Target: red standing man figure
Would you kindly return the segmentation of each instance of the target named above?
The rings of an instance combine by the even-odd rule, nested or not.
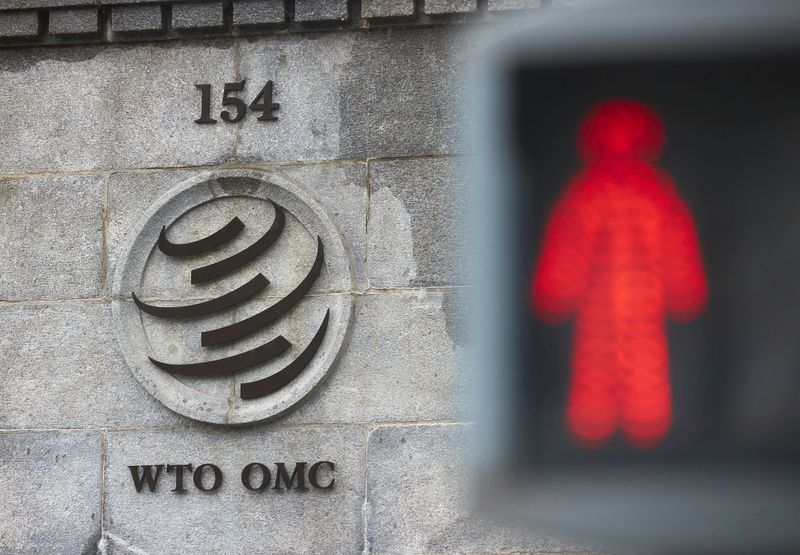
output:
[[[550,215],[530,292],[534,312],[549,323],[562,322],[575,315],[572,372],[566,415],[568,428],[579,444],[592,448],[603,444],[620,427],[631,444],[644,448],[659,444],[670,430],[672,411],[665,318],[686,322],[698,316],[706,306],[707,286],[696,231],[690,212],[668,175],[654,166],[663,148],[665,131],[655,110],[627,99],[617,99],[599,104],[588,113],[578,133],[579,154],[587,166],[574,176]]]

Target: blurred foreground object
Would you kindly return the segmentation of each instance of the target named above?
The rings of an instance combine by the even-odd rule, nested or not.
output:
[[[479,450],[484,471],[508,477],[492,481],[485,497],[515,517],[571,533],[660,552],[691,553],[800,552],[800,162],[800,4],[786,1],[694,1],[596,3],[584,9],[553,11],[497,32],[480,63],[480,165],[476,188],[478,300],[476,321],[482,416]]]

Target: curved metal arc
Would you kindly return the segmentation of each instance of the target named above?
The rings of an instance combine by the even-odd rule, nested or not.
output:
[[[324,259],[324,252],[322,240],[318,237],[316,258],[309,272],[296,288],[285,297],[266,309],[236,323],[212,330],[201,332],[201,346],[207,346],[221,345],[232,342],[252,334],[280,318],[302,299],[304,295],[308,292],[319,275]]]
[[[193,242],[183,243],[173,243],[168,240],[166,236],[166,226],[162,227],[157,244],[162,253],[168,256],[175,257],[185,257],[196,256],[216,249],[235,238],[245,227],[244,223],[236,216],[231,221],[219,230],[204,238]]]
[[[241,251],[215,263],[191,270],[191,284],[202,283],[223,277],[255,259],[274,243],[281,234],[285,225],[285,215],[282,207],[272,202],[275,212],[275,217],[270,227],[264,235],[255,242]]]
[[[265,396],[281,389],[297,377],[308,364],[317,352],[326,333],[330,312],[329,308],[320,326],[310,342],[299,356],[278,372],[266,378],[252,382],[242,383],[240,389],[240,395],[243,400],[253,399]]]
[[[204,316],[230,308],[250,298],[267,287],[269,281],[263,274],[259,273],[250,281],[228,293],[214,299],[187,306],[175,306],[171,307],[150,305],[140,300],[135,293],[131,293],[132,299],[139,309],[146,313],[157,317],[171,319],[188,319]]]
[[[240,371],[266,362],[282,354],[291,347],[291,343],[282,336],[278,337],[258,347],[243,353],[220,359],[198,363],[174,364],[162,362],[150,357],[151,362],[158,367],[172,374],[191,376],[227,375],[236,373]]]

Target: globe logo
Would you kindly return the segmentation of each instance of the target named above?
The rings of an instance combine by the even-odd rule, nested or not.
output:
[[[317,252],[313,265],[306,276],[293,291],[269,307],[241,321],[201,333],[201,345],[208,346],[227,344],[252,334],[277,320],[302,299],[319,275],[324,259],[322,240],[317,237]],[[268,361],[287,350],[292,344],[281,335],[253,349],[224,358],[202,362],[173,364],[150,358],[154,365],[170,373],[195,376],[231,374]],[[175,319],[190,319],[208,315],[234,307],[267,288],[270,282],[261,272],[239,287],[214,299],[194,304],[181,306],[158,306],[142,302],[133,291],[132,298],[141,311],[160,318]],[[265,251],[281,236],[285,223],[284,209],[272,202],[275,213],[273,223],[263,236],[246,248],[224,259],[191,270],[191,284],[207,282],[230,274],[252,261]],[[296,377],[314,355],[326,332],[329,316],[327,312],[312,340],[299,356],[278,372],[266,378],[241,384],[241,398],[254,399],[275,392]],[[202,239],[189,243],[178,244],[170,242],[163,227],[157,243],[158,248],[165,256],[185,258],[208,253],[234,239],[246,226],[235,216],[225,227]]]
[[[135,377],[148,391],[174,411],[199,420],[223,424],[245,423],[273,418],[286,412],[310,394],[330,370],[346,337],[352,312],[353,282],[348,248],[334,218],[308,188],[281,175],[251,170],[214,171],[182,183],[156,202],[141,220],[116,269],[112,295],[118,342]]]

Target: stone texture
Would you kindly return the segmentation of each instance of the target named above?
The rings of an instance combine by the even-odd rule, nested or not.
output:
[[[466,13],[474,11],[477,9],[477,4],[476,0],[424,0],[424,8],[426,13],[431,14],[462,13]]]
[[[85,5],[92,3],[91,0],[4,0],[0,5],[0,11],[6,10],[29,9],[70,6]]]
[[[361,15],[365,18],[409,16],[414,14],[414,0],[362,0]]]
[[[220,28],[223,24],[223,9],[222,2],[214,2],[210,3],[175,3],[172,7],[172,26],[177,29],[199,29]]]
[[[463,299],[455,292],[418,292],[370,294],[357,298],[350,338],[327,379],[327,384],[319,395],[309,400],[286,418],[285,422],[375,422],[421,420],[458,420],[467,417],[468,373],[469,355],[459,320]]]
[[[32,11],[27,12],[5,13],[0,13],[0,37],[18,38],[36,36],[38,32],[38,16],[36,12]]]
[[[209,43],[200,42],[111,47],[105,46],[53,50],[49,49],[9,50],[0,59],[0,102],[17,107],[5,115],[0,141],[0,173],[85,170],[91,169],[213,164],[231,160],[236,125],[199,125],[193,122],[199,115],[200,95],[194,83],[215,83],[213,109],[218,113],[221,84],[235,79],[234,49],[229,41]],[[37,90],[37,102],[19,103],[18,99],[29,95],[31,90]],[[41,116],[41,106],[59,106],[45,117]]]
[[[59,35],[82,34],[97,34],[99,30],[98,10],[95,8],[78,8],[76,9],[67,9],[51,10],[49,13],[49,33]]]
[[[367,512],[366,553],[381,554],[456,553],[460,554],[585,552],[592,548],[571,541],[542,534],[536,534],[499,524],[473,510],[475,477],[471,474],[470,427],[463,425],[408,425],[376,428],[370,435],[368,442]]]
[[[133,377],[118,351],[109,305],[93,302],[70,302],[53,304],[8,304],[0,306],[0,324],[4,332],[0,335],[0,365],[3,369],[3,386],[0,390],[0,428],[65,428],[107,426],[158,426],[184,424],[189,422],[166,409],[148,395]]]
[[[103,179],[97,176],[77,176],[73,177],[39,177],[0,180],[0,238],[0,300],[53,299],[96,297],[100,292],[102,235]]]
[[[369,281],[373,287],[392,287],[466,284],[465,267],[466,239],[466,194],[462,161],[455,159],[419,159],[415,160],[380,161],[370,163],[371,200],[370,204],[368,250]]]
[[[541,0],[488,0],[488,8],[490,11],[503,10],[514,10],[541,7]]]
[[[361,553],[363,537],[361,510],[364,499],[365,431],[357,427],[298,428],[276,431],[262,426],[257,428],[184,433],[164,432],[118,432],[109,434],[106,457],[105,510],[104,528],[108,531],[111,546],[118,545],[135,553],[179,553],[187,555],[205,553],[247,554],[256,553]],[[284,491],[247,491],[241,483],[241,470],[250,462],[260,462],[271,466],[274,480],[274,462],[281,461],[292,464],[298,461],[314,462],[328,460],[335,463],[335,484],[332,490]],[[159,483],[155,492],[136,493],[127,464],[174,464],[191,463],[196,466],[208,462],[218,465],[223,473],[223,485],[215,492],[205,493],[196,491],[188,478],[189,491],[182,495],[173,493],[174,475],[163,475],[173,481]]]
[[[294,17],[297,22],[327,21],[335,20],[344,21],[348,19],[348,4],[347,0],[295,0],[295,13]]]
[[[111,27],[113,32],[127,33],[128,32],[138,32],[157,31],[162,29],[162,10],[160,4],[148,5],[118,6],[112,7],[111,18]]]
[[[233,5],[233,25],[277,24],[285,22],[285,10],[283,0],[237,0]]]
[[[334,33],[309,36],[277,36],[241,44],[241,75],[248,75],[248,89],[272,79],[275,83],[275,102],[281,103],[277,122],[265,123],[249,117],[241,123],[238,156],[242,161],[309,160],[439,154],[457,152],[463,123],[450,104],[453,99],[463,99],[461,82],[463,54],[458,34],[451,29],[412,29],[399,34],[380,30],[355,33]],[[259,89],[253,88],[246,96],[250,98]]]
[[[367,197],[365,165],[361,163],[328,163],[298,166],[263,167],[271,171],[276,171],[309,187],[321,200],[337,220],[351,251],[358,289],[366,289],[365,261],[366,257],[366,219]],[[199,173],[192,171],[158,171],[156,172],[118,173],[112,174],[109,180],[109,219],[107,235],[108,268],[107,279],[109,288],[114,275],[119,250],[128,238],[142,213],[163,194],[179,183]],[[289,287],[303,276],[286,275],[274,277],[282,278]],[[173,295],[181,292],[171,289],[163,289],[152,294]],[[275,293],[278,284],[274,283],[270,293]]]
[[[0,504],[0,552],[17,555],[51,553],[93,553],[100,535],[101,437],[99,433],[58,432],[34,433],[0,433],[0,491],[4,500]]]

